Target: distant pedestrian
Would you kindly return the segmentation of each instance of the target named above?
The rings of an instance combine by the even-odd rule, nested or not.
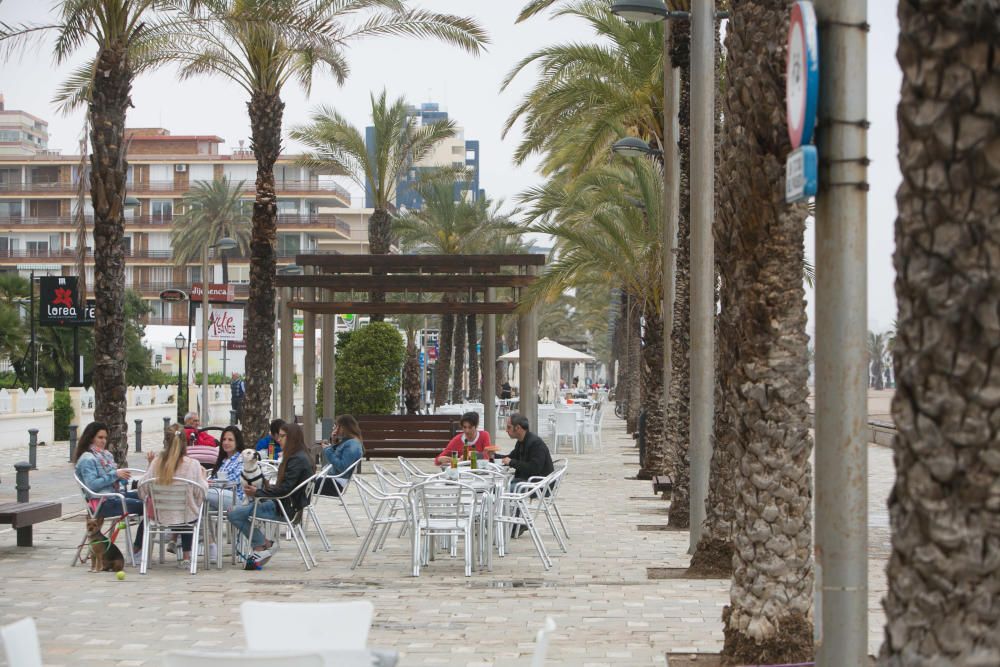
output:
[[[231,384],[231,405],[232,409],[235,414],[235,418],[234,423],[240,423],[242,418],[242,406],[246,391],[245,382],[237,372],[233,372]]]

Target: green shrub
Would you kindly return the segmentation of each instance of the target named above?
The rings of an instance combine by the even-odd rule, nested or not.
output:
[[[55,440],[69,440],[69,427],[74,415],[74,411],[68,390],[57,390],[54,394],[53,404]]]
[[[394,412],[400,385],[400,375],[405,356],[405,344],[402,336],[394,326],[383,322],[375,322],[351,333],[344,345],[338,345],[337,358],[336,404],[338,414],[390,414]]]

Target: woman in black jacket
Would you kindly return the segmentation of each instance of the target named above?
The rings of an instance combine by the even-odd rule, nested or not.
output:
[[[278,434],[278,441],[282,448],[282,461],[279,467],[275,484],[266,483],[261,490],[251,486],[244,486],[244,493],[249,499],[258,498],[281,498],[281,500],[268,500],[260,502],[257,507],[256,516],[263,519],[283,519],[282,514],[277,505],[279,501],[288,517],[292,518],[306,503],[306,492],[304,487],[289,497],[283,498],[315,473],[315,467],[307,452],[302,430],[298,425],[291,423],[284,423]],[[270,548],[272,545],[259,530],[254,530],[251,542],[253,549],[250,558],[258,568],[263,565],[271,556]],[[245,535],[249,535],[250,523],[254,505],[252,503],[234,508],[229,512],[229,519],[238,530]]]

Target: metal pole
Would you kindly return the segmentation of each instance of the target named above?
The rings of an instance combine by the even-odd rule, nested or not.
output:
[[[663,263],[662,270],[663,314],[663,411],[667,414],[669,404],[672,367],[672,349],[671,345],[675,294],[675,278],[676,244],[678,222],[680,170],[678,145],[679,137],[679,123],[680,73],[678,69],[670,66],[670,53],[672,49],[671,22],[663,21],[663,48],[664,52],[663,93],[664,122],[662,151],[663,167]],[[630,345],[626,342],[626,357],[629,364],[641,363],[636,359],[629,358]],[[627,396],[629,400],[637,400],[638,397]],[[627,341],[634,334],[627,332]],[[618,394],[622,395],[621,389],[628,387],[620,387]],[[627,323],[632,321],[627,314]],[[646,463],[643,459],[641,467]]]
[[[715,0],[703,0],[692,4],[691,31],[691,149],[690,172],[691,211],[690,324],[691,347],[690,354],[690,540],[689,553],[693,554],[700,539],[706,512],[714,419],[714,249],[712,228],[714,219],[714,185],[715,41]]]
[[[78,425],[74,424],[68,425],[69,433],[69,456],[68,460],[72,462],[77,443],[78,435],[77,437]]]
[[[496,372],[496,338],[495,314],[487,314],[483,317],[482,352],[481,358],[482,366],[482,399],[484,407],[484,420],[483,429],[491,434],[492,438],[496,438]],[[486,289],[485,302],[492,302],[496,301],[496,288],[491,287]]]
[[[335,417],[335,354],[336,332],[336,314],[324,314],[322,318],[321,345],[321,368],[323,388],[323,417],[332,421]],[[325,301],[332,301],[333,293],[327,289],[321,292]],[[323,438],[328,439],[329,433]]]
[[[29,310],[30,330],[32,357],[33,378],[32,383],[33,390],[37,392],[38,386],[38,359],[36,333],[35,312],[35,298],[34,291],[35,281],[34,270],[30,274],[30,291]]]
[[[302,370],[303,392],[303,429],[306,445],[311,447],[316,440],[316,418],[315,401],[316,379],[316,316],[313,312],[303,311],[303,362]],[[303,293],[303,298],[308,301],[315,301],[315,288],[304,288]],[[310,267],[306,267],[305,273],[310,276],[314,270]]]
[[[39,430],[36,428],[28,429],[29,435],[29,462],[32,470],[37,469],[37,450],[38,440],[37,438]]]
[[[30,463],[20,462],[14,465],[16,472],[15,482],[16,496],[17,503],[28,503],[30,487],[29,480],[29,472],[33,467]],[[29,525],[16,530],[17,537],[16,542],[18,547],[29,547],[33,546],[33,527]]]
[[[294,347],[293,312],[290,306],[291,297],[289,288],[282,288],[280,314],[281,339],[279,348],[280,384],[280,417],[286,421],[295,422],[293,389],[294,367],[293,363]]]
[[[182,386],[183,352],[183,348],[178,348],[178,388],[176,400],[177,406],[177,419],[178,423],[182,423],[184,414],[186,410],[181,403]],[[165,428],[170,424],[165,419]]]
[[[277,419],[281,408],[279,404],[280,398],[280,379],[279,354],[275,353],[272,356],[272,374],[273,378],[272,395],[272,402],[271,419]],[[274,347],[278,348],[281,330],[280,320],[281,314],[281,289],[275,289],[275,311],[274,324],[275,328]]]
[[[142,453],[142,419],[135,419],[135,453]]]
[[[202,369],[201,398],[201,418],[206,425],[211,423],[211,419],[209,399],[208,370],[208,341],[209,299],[210,283],[208,275],[208,254],[209,246],[205,245],[203,249],[202,258],[202,322],[200,338],[201,346],[201,365]]]
[[[824,667],[861,664],[866,660],[868,635],[867,542],[867,395],[866,190],[866,131],[861,122],[867,114],[866,77],[867,53],[865,25],[867,13],[867,0],[816,0],[815,7],[819,24],[825,26],[820,39],[821,76],[817,144],[820,159],[819,194],[816,200],[816,424],[815,481],[816,587],[815,606],[817,665]]]

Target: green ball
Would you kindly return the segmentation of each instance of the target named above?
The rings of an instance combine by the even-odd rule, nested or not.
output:
[[[123,581],[125,578],[125,572],[123,571],[119,571],[116,573],[116,577],[119,581]]]
[[[125,530],[126,528],[126,524],[123,520],[122,522],[119,522],[118,527],[119,530]]]

